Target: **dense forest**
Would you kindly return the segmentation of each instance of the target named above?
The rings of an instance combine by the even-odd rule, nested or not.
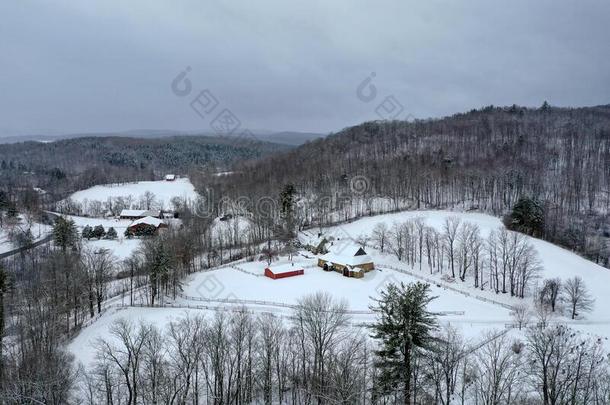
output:
[[[255,161],[237,162],[232,176],[217,178],[202,175],[194,179],[199,190],[214,197],[239,201],[240,208],[256,211],[261,199],[277,198],[283,185],[294,184],[300,202],[300,226],[321,225],[371,214],[404,209],[447,209],[475,210],[505,217],[509,227],[553,242],[577,251],[595,261],[608,266],[610,253],[608,246],[610,197],[610,106],[571,109],[550,107],[546,102],[542,107],[534,109],[521,107],[488,107],[440,119],[415,121],[369,122],[346,129],[325,139],[313,141],[293,150]]]
[[[94,185],[116,182],[157,179],[169,172],[185,173],[201,169],[221,170],[236,161],[258,158],[273,152],[288,150],[288,146],[263,142],[254,138],[246,139],[223,137],[193,136],[177,136],[161,138],[92,137],[62,140],[51,142],[26,142],[0,145],[0,187],[12,193],[35,187],[47,191],[55,201],[68,193]]]

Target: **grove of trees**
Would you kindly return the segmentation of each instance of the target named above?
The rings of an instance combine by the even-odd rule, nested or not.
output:
[[[509,338],[505,331],[494,331],[471,342],[450,326],[440,326],[435,316],[427,311],[427,305],[432,299],[425,284],[397,285],[389,284],[378,303],[379,321],[373,325],[370,334],[345,314],[345,304],[323,293],[315,293],[305,296],[289,319],[266,313],[253,314],[244,308],[205,316],[190,312],[173,321],[166,327],[121,319],[111,326],[108,335],[102,336],[95,342],[96,358],[75,380],[76,394],[85,404],[120,403],[130,404],[177,403],[225,404],[276,403],[303,404],[454,404],[471,403],[496,404],[606,404],[610,399],[610,379],[608,358],[599,339],[582,335],[562,325],[528,327],[524,340]]]
[[[459,217],[450,217],[446,219],[440,231],[430,226],[426,225],[423,218],[419,217],[402,222],[395,223],[390,227],[383,223],[376,225],[372,232],[371,242],[377,247],[395,255],[397,259],[404,262],[413,268],[426,266],[431,274],[443,274],[450,279],[468,283],[474,287],[482,290],[486,289],[513,296],[524,298],[529,288],[530,294],[539,275],[541,267],[536,251],[523,234],[502,228],[492,231],[485,239],[481,234],[480,229],[472,223],[460,221]]]

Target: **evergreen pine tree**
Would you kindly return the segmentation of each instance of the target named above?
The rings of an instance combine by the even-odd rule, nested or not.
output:
[[[101,225],[96,225],[93,230],[92,235],[92,237],[97,237],[95,238],[101,239],[106,233],[104,227]]]
[[[118,237],[116,230],[113,228],[115,227],[110,227],[107,232],[106,234],[106,238],[112,240],[117,239],[117,235]]]
[[[74,246],[77,240],[78,233],[75,225],[73,220],[67,219],[63,217],[59,217],[56,221],[53,230],[54,241],[56,245],[60,247],[65,252],[68,247]]]
[[[544,230],[544,216],[545,216],[543,204],[538,199],[527,197],[521,197],[515,204],[510,214],[504,218],[504,224],[509,229],[517,231],[533,236],[539,236],[543,234]]]
[[[381,298],[376,300],[377,306],[372,308],[378,315],[378,320],[372,327],[374,338],[379,340],[379,348],[376,352],[377,359],[376,364],[380,371],[379,382],[380,394],[392,392],[398,387],[402,388],[404,404],[411,404],[411,380],[414,358],[423,351],[430,350],[434,341],[433,332],[437,327],[436,316],[427,310],[427,306],[435,297],[430,297],[430,285],[418,282],[406,286],[403,282],[399,285],[389,284],[385,291],[380,292]]]
[[[283,188],[280,194],[281,212],[282,217],[284,220],[284,230],[285,235],[281,235],[287,240],[293,238],[295,233],[295,219],[294,215],[295,203],[295,199],[296,189],[294,185],[290,184],[286,184]]]
[[[34,237],[31,231],[32,230],[28,228],[27,230],[23,231],[18,231],[15,238],[15,242],[17,246],[17,247],[22,248],[30,247],[32,245],[34,241]]]
[[[156,227],[152,226],[140,226],[134,231],[134,235],[139,237],[146,236],[154,236],[156,232]]]
[[[84,238],[88,240],[92,237],[92,232],[93,232],[92,228],[88,225],[87,225],[83,228],[82,233],[82,238]]]

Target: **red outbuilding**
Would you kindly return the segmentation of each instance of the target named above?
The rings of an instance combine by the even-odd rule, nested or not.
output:
[[[293,264],[287,263],[289,264],[285,264],[270,266],[266,268],[264,274],[268,277],[273,279],[277,279],[296,276],[304,274],[304,270],[301,266],[296,266]]]

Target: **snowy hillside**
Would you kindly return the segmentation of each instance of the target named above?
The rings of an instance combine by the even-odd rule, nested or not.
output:
[[[95,216],[103,215],[102,209],[97,202],[105,203],[110,199],[121,199],[121,204],[127,206],[124,208],[139,208],[148,205],[145,201],[147,197],[147,192],[149,197],[152,197],[150,207],[160,209],[172,209],[172,199],[175,197],[188,201],[193,201],[197,199],[197,194],[192,184],[188,178],[180,178],[173,181],[144,181],[133,183],[103,185],[95,186],[85,190],[78,191],[70,196],[70,200],[75,203],[80,205],[80,211],[88,215]]]
[[[606,312],[610,302],[607,292],[607,287],[610,283],[610,270],[589,261],[574,253],[545,241],[527,236],[527,240],[537,251],[541,266],[541,272],[537,280],[539,284],[543,279],[558,278],[563,281],[575,276],[580,276],[596,301],[591,312],[583,315],[583,319],[571,321],[567,316],[557,316],[558,320],[572,324],[580,329],[610,337],[610,315]],[[462,223],[472,223],[478,226],[484,238],[491,232],[504,227],[500,219],[489,215],[477,213],[462,213],[447,211],[410,211],[400,213],[383,215],[365,218],[354,222],[326,229],[325,234],[345,239],[356,240],[365,240],[369,246],[367,250],[376,262],[404,268],[414,274],[441,280],[438,274],[432,275],[424,263],[421,271],[398,261],[394,255],[380,252],[373,245],[371,238],[372,231],[376,224],[384,222],[389,227],[398,222],[402,222],[409,219],[422,218],[426,224],[440,231],[448,217],[458,217]],[[490,290],[481,291],[474,288],[469,280],[462,282],[458,280],[450,286],[471,293],[512,305],[522,301],[519,299],[510,297],[506,294],[496,294]],[[312,232],[308,232],[302,236],[303,241],[315,240],[318,236]],[[527,296],[525,302],[531,304],[532,296]],[[510,318],[506,318],[507,323],[511,322]]]
[[[462,221],[478,225],[483,236],[503,226],[499,219],[483,214],[442,211],[415,211],[365,218],[352,223],[325,229],[324,235],[333,235],[337,238],[330,250],[342,249],[340,239],[352,243],[356,240],[368,240],[367,253],[373,258],[376,268],[361,279],[347,278],[336,272],[325,272],[316,265],[317,257],[309,252],[301,251],[295,263],[305,269],[305,275],[276,280],[264,277],[265,262],[236,262],[231,265],[195,274],[185,281],[182,294],[175,300],[166,299],[164,308],[113,308],[81,333],[71,344],[71,351],[84,363],[92,361],[90,346],[97,336],[106,336],[112,320],[124,317],[134,320],[145,319],[160,327],[172,320],[184,315],[187,310],[211,313],[219,308],[236,309],[244,305],[253,312],[269,312],[288,317],[293,307],[303,295],[318,291],[325,291],[348,302],[354,324],[363,325],[375,319],[369,308],[382,287],[391,282],[432,281],[432,294],[439,297],[432,302],[430,310],[440,313],[440,323],[455,325],[467,338],[475,339],[487,331],[503,329],[513,322],[510,306],[523,301],[505,294],[496,294],[492,291],[476,289],[468,282],[456,281],[449,283],[437,274],[430,274],[429,268],[407,265],[388,253],[382,253],[370,243],[370,234],[377,223],[384,222],[389,226],[395,223],[418,217],[423,218],[427,225],[441,230],[446,218],[457,217]],[[610,317],[604,312],[610,300],[603,291],[610,282],[610,271],[594,264],[568,251],[540,240],[527,238],[538,252],[543,268],[540,278],[558,277],[564,279],[579,274],[597,299],[593,311],[579,320],[571,320],[567,317],[557,316],[553,320],[564,322],[593,335],[610,336]],[[302,243],[317,238],[315,231],[306,231],[300,235]],[[531,296],[523,300],[531,305]]]
[[[324,271],[315,265],[315,260],[301,258],[297,263],[305,268],[305,275],[276,280],[262,276],[266,262],[237,263],[232,267],[227,267],[194,275],[185,284],[184,293],[174,301],[168,300],[165,308],[139,308],[135,307],[110,311],[99,320],[84,330],[70,345],[70,350],[82,361],[86,364],[93,360],[91,346],[98,336],[107,336],[108,328],[115,319],[126,317],[136,321],[141,319],[151,321],[160,327],[181,316],[187,311],[195,311],[197,307],[208,306],[230,309],[237,309],[244,305],[253,312],[271,312],[281,316],[289,316],[293,305],[304,295],[318,291],[325,291],[348,302],[354,323],[368,323],[374,320],[374,315],[369,308],[379,291],[389,282],[416,282],[416,278],[387,269],[381,269],[367,274],[364,278],[359,280],[346,278],[337,273]],[[474,300],[461,294],[433,286],[432,293],[440,298],[432,303],[431,309],[436,312],[445,313],[441,317],[443,322],[454,324],[464,331],[468,337],[474,337],[488,329],[501,327],[510,321],[509,310],[489,303]],[[213,312],[201,307],[198,311]]]

